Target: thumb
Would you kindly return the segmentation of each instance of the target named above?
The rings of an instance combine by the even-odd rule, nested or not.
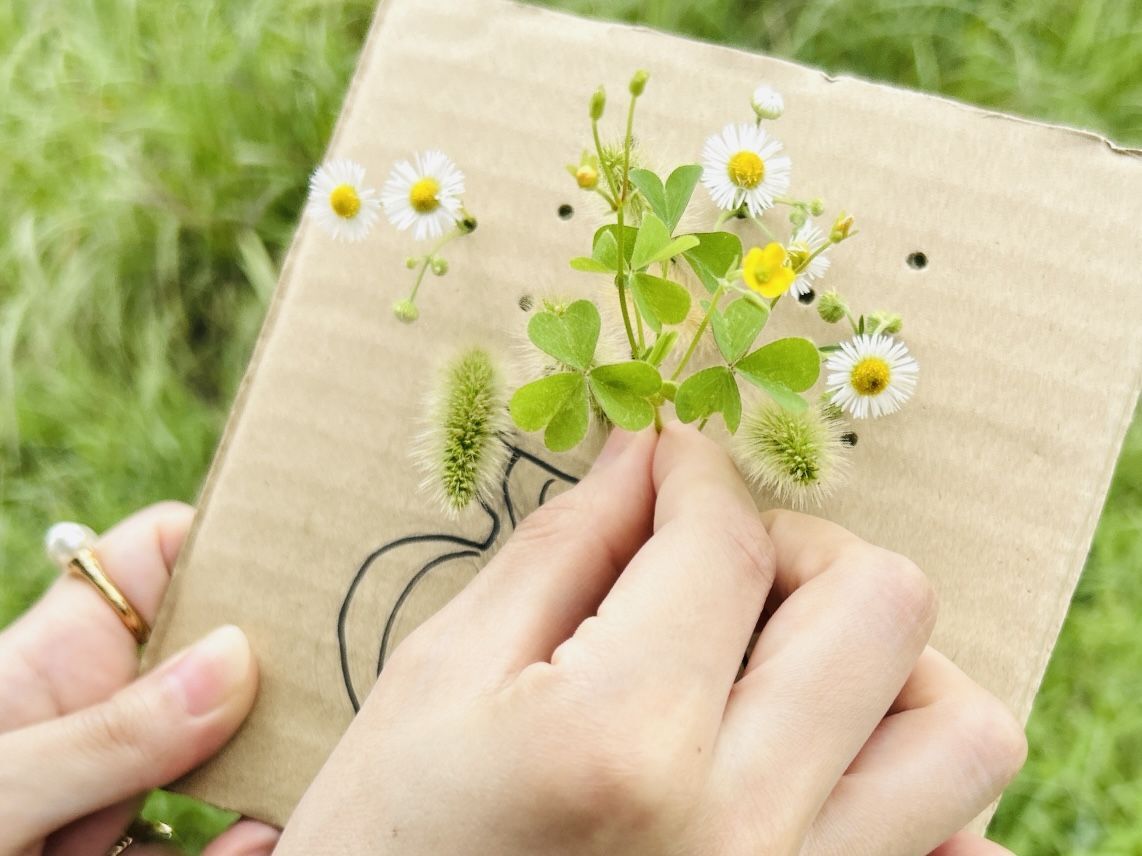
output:
[[[256,668],[246,637],[237,627],[227,626],[216,630],[101,704],[0,736],[0,831],[25,847],[67,823],[181,776],[218,751],[236,730],[252,706],[256,688]]]

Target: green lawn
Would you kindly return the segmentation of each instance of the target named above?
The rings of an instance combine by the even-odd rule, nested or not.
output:
[[[73,517],[103,528],[137,506],[164,497],[193,499],[257,330],[304,195],[304,178],[323,150],[372,11],[372,0],[172,0],[140,4],[130,0],[8,0],[0,11],[0,250],[0,625],[20,611],[52,577],[38,546],[46,522]],[[935,91],[992,107],[1096,129],[1126,144],[1142,145],[1142,0],[837,0],[565,2],[555,4],[772,52],[827,68]],[[1085,575],[1030,725],[1031,753],[1027,768],[1007,794],[994,825],[995,836],[1018,852],[1034,854],[1139,854],[1142,835],[1132,816],[1142,804],[1142,655],[1137,624],[1142,596],[1142,428],[1134,424]],[[208,819],[200,810],[159,800],[150,807],[192,833]]]

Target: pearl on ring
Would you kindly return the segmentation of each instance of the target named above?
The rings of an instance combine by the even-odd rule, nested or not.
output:
[[[74,522],[60,522],[50,526],[45,536],[44,545],[47,556],[62,569],[66,569],[69,564],[81,550],[92,548],[97,540],[96,534],[90,527]]]

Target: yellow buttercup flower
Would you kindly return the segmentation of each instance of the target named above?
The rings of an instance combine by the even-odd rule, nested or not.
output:
[[[746,255],[743,264],[743,279],[749,288],[767,298],[774,298],[784,294],[795,279],[796,273],[788,263],[788,254],[781,244],[773,242],[763,248],[754,246]]]

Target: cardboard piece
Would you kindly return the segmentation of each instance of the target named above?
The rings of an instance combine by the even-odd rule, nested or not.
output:
[[[245,728],[221,755],[182,783],[186,793],[281,825],[334,745],[375,676],[383,635],[388,649],[465,583],[540,496],[584,471],[595,448],[556,458],[533,436],[519,436],[517,461],[498,506],[448,522],[415,489],[420,476],[409,463],[416,397],[430,376],[432,359],[463,342],[513,343],[524,319],[518,303],[523,295],[588,294],[599,280],[567,269],[565,260],[585,252],[598,221],[563,169],[588,139],[586,97],[600,81],[613,93],[608,123],[618,135],[619,98],[634,67],[653,75],[637,119],[643,142],[658,165],[696,161],[706,135],[747,116],[751,88],[765,80],[785,94],[788,112],[773,127],[794,159],[794,190],[855,212],[863,235],[837,252],[828,278],[858,307],[899,309],[922,371],[918,393],[902,414],[862,426],[850,485],[819,511],[869,539],[914,558],[933,577],[943,604],[934,644],[1026,718],[1087,551],[1142,377],[1142,296],[1137,271],[1142,268],[1142,159],[1089,133],[1033,123],[720,47],[492,0],[389,0],[374,25],[329,152],[362,162],[377,187],[394,161],[427,146],[445,149],[468,175],[467,203],[480,220],[478,232],[450,247],[451,274],[425,284],[418,324],[395,322],[389,306],[410,284],[402,263],[412,239],[383,224],[361,245],[339,245],[303,221],[202,498],[201,509],[146,657],[153,664],[223,621],[242,625],[253,642],[262,670],[261,696]],[[814,312],[793,305],[770,321],[784,331],[826,332]],[[913,251],[925,252],[930,264],[920,272],[905,264]],[[563,202],[578,209],[569,221],[555,215]],[[535,242],[525,255],[520,232]]]

